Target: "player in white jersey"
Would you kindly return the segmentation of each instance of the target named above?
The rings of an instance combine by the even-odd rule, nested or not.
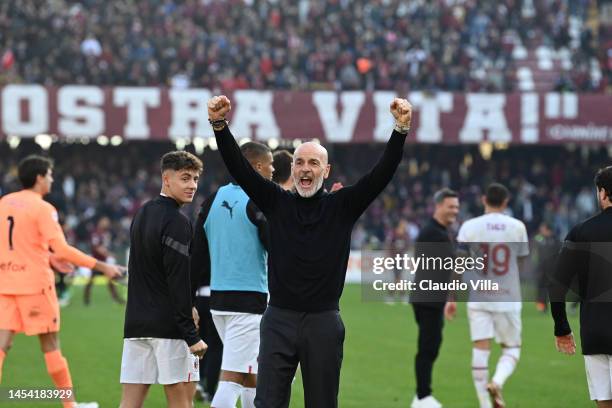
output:
[[[479,279],[496,283],[499,289],[479,290],[471,290],[468,305],[468,312],[471,339],[473,343],[472,372],[474,383],[481,408],[501,408],[505,407],[501,392],[502,387],[515,368],[520,356],[521,338],[521,303],[519,265],[529,253],[528,238],[525,225],[521,221],[504,214],[509,198],[509,193],[506,187],[497,183],[489,185],[482,200],[485,208],[485,214],[467,221],[460,228],[457,239],[461,243],[476,243],[469,246],[478,247],[479,255],[485,257],[484,268],[472,274],[471,282]],[[502,352],[490,383],[488,376],[488,361],[493,337],[502,346]]]

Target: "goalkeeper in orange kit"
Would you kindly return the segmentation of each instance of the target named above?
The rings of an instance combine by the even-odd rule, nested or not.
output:
[[[60,324],[59,306],[54,283],[54,275],[50,265],[50,250],[59,260],[99,271],[111,278],[122,276],[123,268],[101,262],[68,245],[58,220],[57,210],[42,198],[50,192],[53,181],[52,171],[53,165],[51,160],[40,156],[29,156],[20,162],[18,171],[23,190],[5,196],[0,199],[0,311],[0,384],[2,380],[2,365],[16,332],[38,336],[48,372],[57,388],[72,389],[72,380],[66,359],[62,355],[59,345],[58,335]],[[72,398],[63,400],[64,407],[73,407],[77,405]]]

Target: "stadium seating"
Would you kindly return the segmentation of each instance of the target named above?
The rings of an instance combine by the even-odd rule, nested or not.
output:
[[[325,0],[226,0],[142,2],[70,1],[38,2],[34,0],[0,4],[0,49],[3,53],[0,83],[21,82],[54,85],[72,83],[99,85],[166,85],[176,87],[204,87],[212,89],[270,88],[283,89],[418,89],[462,91],[500,91],[570,89],[580,91],[601,91],[610,83],[609,36],[597,22],[597,1],[532,0],[476,1],[454,0],[425,1]]]

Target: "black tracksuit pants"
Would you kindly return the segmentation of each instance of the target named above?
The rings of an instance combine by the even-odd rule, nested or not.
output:
[[[416,320],[418,327],[418,336],[417,353],[415,357],[415,371],[417,386],[417,395],[420,400],[432,394],[432,390],[431,386],[433,366],[439,352],[440,346],[442,342],[442,332],[444,321],[444,307],[428,306],[412,303]]]
[[[300,312],[269,306],[263,316],[261,322],[258,374],[255,404],[256,408],[285,408],[289,407],[291,387],[298,363],[300,363],[304,388],[305,408],[337,408],[338,395],[345,329],[338,311],[334,310],[314,313]]]

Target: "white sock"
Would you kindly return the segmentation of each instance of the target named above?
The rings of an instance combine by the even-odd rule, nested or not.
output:
[[[243,387],[239,384],[233,382],[225,381],[219,381],[217,390],[211,403],[211,408],[235,408],[237,401],[240,396]]]
[[[472,359],[472,376],[478,399],[481,408],[489,408],[491,405],[486,386],[488,381],[488,363],[490,352],[490,350],[485,350],[473,348]]]
[[[244,408],[255,408],[254,401],[256,393],[256,388],[250,388],[244,387],[242,388],[241,397],[241,407]]]
[[[517,364],[520,357],[520,347],[515,347],[511,348],[504,348],[500,357],[497,364],[495,373],[492,380],[493,382],[501,387],[503,386],[505,382],[515,369]]]

